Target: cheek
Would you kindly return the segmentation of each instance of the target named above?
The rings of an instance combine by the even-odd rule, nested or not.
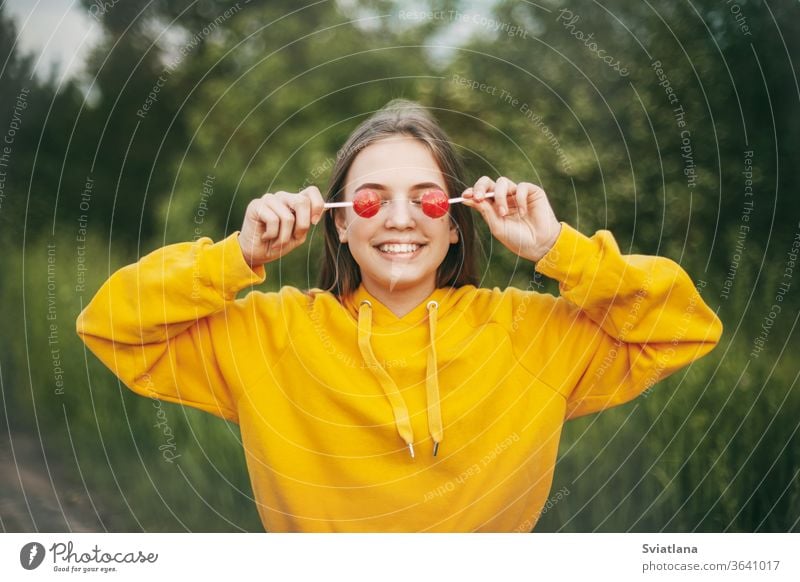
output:
[[[365,223],[366,221],[362,219],[351,221],[348,231],[348,238],[353,241],[358,241],[359,244],[367,244],[371,235],[370,225]]]
[[[365,220],[356,220],[351,222],[348,231],[348,237],[349,249],[351,254],[358,263],[367,258],[372,250],[370,243],[372,236],[372,230],[369,224],[365,224]]]
[[[441,225],[436,225],[435,235],[431,237],[431,246],[437,261],[440,261],[444,259],[451,245],[450,240],[450,224],[448,220],[443,220]]]
[[[451,236],[451,232],[453,225],[449,218],[441,219],[441,223],[437,224],[436,237],[437,242],[445,247],[449,247],[450,243]]]

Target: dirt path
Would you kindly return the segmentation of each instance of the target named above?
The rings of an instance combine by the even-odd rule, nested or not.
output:
[[[0,437],[0,532],[90,532],[105,531],[103,525],[83,488],[74,486],[75,481],[64,470],[62,464],[48,456],[46,465],[39,439],[20,433],[12,433],[10,442],[7,432]],[[106,521],[106,528],[110,527]]]

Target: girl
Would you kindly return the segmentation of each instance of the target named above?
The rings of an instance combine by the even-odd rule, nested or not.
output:
[[[424,109],[412,103],[395,100],[358,127],[340,152],[328,191],[328,202],[349,202],[366,189],[380,196],[378,213],[367,219],[350,206],[328,210],[318,189],[267,194],[249,204],[241,230],[215,244],[209,239],[167,246],[112,275],[79,317],[76,330],[91,350],[136,393],[199,408],[239,424],[258,511],[267,531],[442,531],[528,531],[533,529],[550,489],[562,422],[627,402],[663,378],[709,352],[720,339],[722,324],[700,297],[688,275],[673,261],[660,257],[621,254],[610,232],[601,230],[589,238],[556,219],[544,191],[533,184],[484,177],[465,191],[460,165],[448,138]],[[560,297],[516,289],[478,289],[472,217],[476,209],[496,238],[539,272],[560,282]],[[286,286],[276,293],[252,292],[237,301],[236,293],[265,280],[266,266],[295,249],[322,219],[326,246],[318,287],[305,292]],[[438,219],[427,215],[420,206],[421,195],[434,189],[466,198]]]

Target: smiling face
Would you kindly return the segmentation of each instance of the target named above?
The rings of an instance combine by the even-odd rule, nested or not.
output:
[[[375,216],[368,218],[359,217],[351,206],[337,211],[336,226],[340,242],[348,244],[350,252],[359,267],[364,285],[373,295],[377,290],[406,291],[417,287],[431,293],[436,288],[436,274],[451,245],[458,242],[458,233],[448,214],[438,218],[430,218],[423,213],[418,201],[425,192],[436,188],[447,193],[446,181],[427,145],[413,137],[398,135],[377,141],[366,147],[355,157],[345,177],[344,200],[352,201],[357,193],[366,189],[375,191],[382,199],[381,209]]]

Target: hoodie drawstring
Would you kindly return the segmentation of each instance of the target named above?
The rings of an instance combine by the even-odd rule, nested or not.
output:
[[[430,301],[427,305],[430,337],[426,375],[426,391],[428,410],[428,420],[429,432],[433,441],[433,455],[437,456],[439,445],[443,438],[443,430],[438,379],[438,371],[435,344],[435,336],[438,308],[438,302]]]
[[[359,306],[358,319],[358,342],[361,353],[370,369],[379,381],[392,407],[398,433],[408,446],[411,457],[414,458],[414,437],[407,406],[396,384],[380,364],[374,354],[370,342],[372,322],[371,302],[363,300]],[[430,337],[426,375],[426,393],[429,431],[433,441],[433,455],[437,456],[440,443],[443,439],[443,428],[438,381],[438,372],[435,345],[435,336],[438,305],[437,301],[430,301],[427,305]]]

